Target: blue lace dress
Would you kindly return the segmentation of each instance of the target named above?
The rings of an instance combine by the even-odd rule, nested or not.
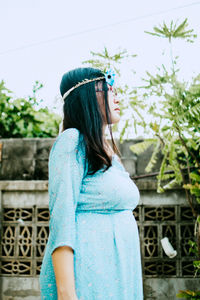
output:
[[[96,300],[100,299],[127,300],[143,300],[142,274],[140,246],[137,223],[131,211],[139,204],[139,191],[120,162],[117,155],[112,156],[112,166],[105,172],[101,169],[94,175],[86,175],[87,169],[83,136],[76,128],[70,128],[61,133],[57,138],[51,150],[49,160],[49,188],[50,232],[40,273],[40,279],[41,299],[57,299],[57,290],[51,254],[57,247],[67,245],[74,249],[74,266],[76,294],[79,300]]]

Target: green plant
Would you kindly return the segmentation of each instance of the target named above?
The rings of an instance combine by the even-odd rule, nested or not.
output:
[[[124,122],[120,134],[120,140],[121,142],[129,128],[133,128],[137,129],[137,126],[142,126],[145,133],[148,133],[152,137],[131,146],[130,149],[137,154],[141,153],[152,145],[155,147],[151,158],[146,168],[146,172],[150,172],[157,161],[158,157],[158,153],[162,152],[163,157],[157,180],[158,184],[157,191],[161,193],[177,185],[182,186],[185,191],[186,198],[191,208],[193,216],[196,220],[194,241],[190,242],[190,252],[195,251],[196,259],[193,263],[195,270],[195,277],[200,271],[200,214],[199,210],[200,198],[200,125],[199,121],[200,109],[200,75],[196,76],[189,81],[179,80],[180,69],[176,68],[178,60],[177,56],[174,58],[172,46],[173,39],[180,38],[189,42],[193,42],[196,37],[192,29],[188,29],[188,23],[186,18],[180,25],[172,21],[168,27],[165,22],[162,26],[154,27],[154,32],[147,32],[151,35],[168,39],[170,46],[170,50],[171,66],[169,70],[163,65],[157,68],[157,73],[153,75],[149,71],[144,81],[144,85],[137,88],[126,86],[119,86],[119,92],[121,99],[122,116],[124,116]],[[103,54],[91,53],[97,58],[87,62],[93,65],[105,69],[105,65],[111,67],[113,63],[121,64],[124,58],[120,55],[110,56],[107,50]],[[184,294],[194,298],[196,292],[189,291],[191,295],[186,290]],[[143,118],[145,114],[151,116],[151,120]],[[116,61],[113,57],[119,57],[120,59]],[[121,75],[119,70],[118,74]]]
[[[200,74],[190,80],[190,82],[180,81],[178,76],[181,70],[174,68],[177,64],[178,57],[173,58],[172,45],[172,39],[179,38],[185,39],[190,42],[196,37],[192,30],[186,30],[188,24],[186,19],[179,25],[171,23],[169,27],[164,23],[159,27],[154,27],[154,33],[149,33],[155,36],[168,38],[170,44],[171,60],[172,67],[170,71],[163,65],[159,68],[157,73],[153,75],[148,72],[145,86],[142,87],[145,91],[142,96],[148,107],[147,113],[152,116],[152,121],[147,126],[153,133],[154,139],[131,146],[131,150],[136,153],[144,148],[148,148],[150,144],[154,144],[154,151],[150,161],[146,168],[147,173],[151,170],[157,159],[158,152],[162,151],[163,157],[158,177],[158,182],[157,192],[161,193],[169,189],[178,184],[184,188],[187,199],[192,211],[193,216],[196,220],[195,225],[195,240],[190,242],[190,252],[195,253],[196,259],[193,263],[195,271],[194,277],[200,272],[200,215],[199,211],[200,197],[200,125],[199,121],[200,109]],[[189,291],[182,291],[177,295],[190,299],[199,299],[199,292]],[[148,99],[154,99],[148,106]]]
[[[179,298],[183,298],[193,300],[199,300],[200,298],[200,291],[196,291],[196,292],[189,290],[180,290],[178,294],[176,295],[178,299]]]
[[[164,21],[162,25],[156,26],[153,27],[154,32],[150,32],[146,31],[145,32],[151,35],[156,36],[162,38],[167,38],[169,42],[170,46],[170,51],[172,66],[173,71],[174,73],[175,62],[173,58],[173,56],[172,43],[173,39],[177,39],[177,38],[186,40],[188,42],[193,43],[195,38],[198,36],[192,32],[194,32],[193,28],[188,30],[187,28],[189,25],[187,19],[187,17],[181,24],[177,25],[177,21],[175,24],[172,19],[172,22],[171,20],[169,27]]]
[[[33,95],[28,97],[27,99],[23,98],[13,98],[12,92],[5,87],[5,84],[2,80],[0,83],[0,109],[1,113],[0,120],[0,138],[7,138],[38,137],[54,137],[58,134],[59,130],[59,124],[61,119],[58,115],[53,112],[50,112],[47,107],[43,108],[38,108],[41,101],[38,101],[36,95],[38,90],[42,89],[42,85],[37,80],[33,88]]]

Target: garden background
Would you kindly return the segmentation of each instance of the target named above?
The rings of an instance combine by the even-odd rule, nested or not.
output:
[[[112,67],[118,75],[118,94],[120,98],[121,120],[118,126],[112,126],[121,151],[123,163],[141,190],[141,199],[137,211],[133,212],[136,216],[140,233],[143,264],[145,299],[175,299],[179,289],[181,298],[199,299],[200,239],[200,213],[199,209],[200,197],[200,126],[199,122],[200,104],[200,79],[198,54],[199,48],[199,21],[198,14],[200,2],[179,1],[162,4],[157,1],[136,3],[127,1],[122,4],[111,2],[95,6],[89,2],[80,3],[80,8],[61,2],[35,2],[26,3],[22,1],[15,3],[9,1],[1,5],[4,12],[1,22],[4,29],[0,53],[1,71],[0,97],[1,177],[1,242],[1,282],[3,299],[19,299],[22,294],[29,299],[37,299],[37,278],[48,232],[47,187],[47,164],[49,150],[54,138],[58,135],[62,114],[62,101],[58,92],[60,78],[67,70],[80,66],[95,66],[105,71],[107,67]],[[161,247],[160,238],[167,236],[178,253],[177,257],[169,259]],[[22,279],[36,286],[25,291],[19,284]],[[39,203],[35,200],[36,194],[43,197],[43,203]],[[32,243],[26,242],[27,234]]]

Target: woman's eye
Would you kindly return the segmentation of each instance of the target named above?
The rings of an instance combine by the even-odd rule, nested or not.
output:
[[[116,89],[111,86],[109,86],[109,91],[111,91],[116,97],[117,95],[117,89]]]

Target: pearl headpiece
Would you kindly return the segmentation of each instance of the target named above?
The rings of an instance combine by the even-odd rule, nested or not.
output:
[[[99,80],[105,79],[108,84],[112,86],[114,84],[114,80],[115,74],[113,70],[109,69],[106,73],[105,76],[103,76],[91,79],[85,79],[77,84],[71,88],[65,93],[64,92],[63,99],[64,101],[65,99],[72,91],[80,86],[85,84],[91,82]]]

